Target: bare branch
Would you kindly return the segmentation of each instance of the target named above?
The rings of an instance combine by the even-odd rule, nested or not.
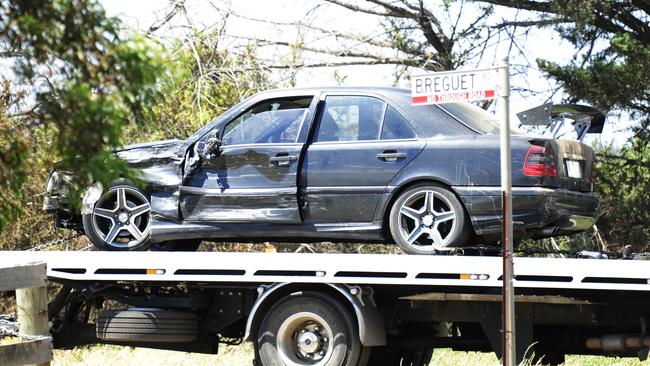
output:
[[[646,0],[631,0],[631,3],[643,11],[648,15],[650,15],[650,2],[649,2]]]
[[[383,40],[377,39],[377,36],[362,35],[325,28],[311,24],[302,22],[281,22],[251,17],[232,12],[230,14],[235,17],[251,21],[274,25],[310,29],[322,33],[331,35],[337,37],[355,41],[379,47],[391,48],[395,46],[390,42]]]
[[[381,6],[387,10],[387,15],[395,17],[396,16],[400,16],[406,18],[416,19],[421,8],[414,8],[413,11],[396,5],[392,3],[381,0],[365,0],[371,3]]]
[[[555,25],[563,23],[568,23],[572,21],[563,17],[555,17],[557,18],[545,19],[534,20],[516,21],[504,21],[495,25],[489,26],[492,28],[500,29],[508,27],[529,27],[536,26],[541,27],[551,25]]]
[[[413,60],[408,60],[397,58],[386,58],[369,61],[367,60],[349,61],[325,62],[306,63],[290,65],[285,64],[267,65],[264,67],[271,69],[282,69],[305,68],[339,67],[342,66],[367,65],[401,65],[415,67],[422,67],[424,66]],[[250,71],[250,69],[243,69],[240,71]]]
[[[337,0],[324,0],[324,1],[343,7],[353,11],[358,12],[374,15],[383,16],[393,16],[385,12],[382,12],[367,8],[365,8],[355,5],[350,4],[343,1]]]
[[[633,32],[629,33],[638,40],[647,44],[650,43],[650,25],[641,21],[633,16],[628,5],[624,2],[594,2],[590,4],[593,8],[592,16],[588,23],[607,32],[611,33],[628,32],[627,28]],[[557,4],[563,5],[563,2],[552,2],[528,0],[482,0],[484,2],[507,7],[549,14],[561,15],[562,11],[567,10]],[[621,22],[623,26],[613,21],[614,20]]]
[[[275,45],[289,47],[296,47],[302,50],[307,51],[341,57],[355,57],[360,58],[383,59],[382,55],[369,52],[364,52],[348,48],[346,49],[331,49],[309,46],[302,44],[258,38],[254,38],[242,36],[229,35],[229,37],[255,42],[259,45],[260,41],[264,45]]]
[[[179,13],[184,7],[184,0],[181,0],[175,3],[174,3],[172,8],[161,20],[157,20],[155,23],[150,26],[145,36],[148,36],[152,33],[156,31],[173,19],[175,15]]]

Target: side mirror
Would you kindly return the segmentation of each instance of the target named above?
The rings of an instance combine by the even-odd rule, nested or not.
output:
[[[208,137],[206,141],[204,148],[204,155],[207,157],[215,157],[220,155],[221,151],[222,141],[218,138],[216,133],[215,133]]]

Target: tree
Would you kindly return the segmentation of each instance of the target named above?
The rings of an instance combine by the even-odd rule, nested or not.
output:
[[[24,183],[35,167],[30,155],[30,142],[40,134],[49,135],[53,145],[35,146],[50,153],[50,163],[60,158],[59,168],[73,173],[77,180],[74,186],[78,189],[93,181],[108,182],[120,176],[130,176],[126,165],[114,158],[109,147],[120,145],[122,126],[140,120],[158,96],[157,81],[166,72],[160,53],[140,36],[122,36],[117,20],[106,16],[102,8],[93,0],[68,0],[38,1],[0,0],[0,55],[4,65],[11,64],[11,72],[2,73],[2,111],[0,117],[0,137],[4,142],[0,148],[0,184],[3,188],[0,197],[0,231],[21,213],[20,202]]]
[[[601,232],[606,233],[610,243],[618,246],[631,245],[637,250],[643,249],[647,251],[650,239],[650,196],[647,192],[650,187],[650,146],[647,141],[634,137],[617,155],[610,155],[608,147],[604,149],[605,157],[599,161],[597,166],[599,174],[597,182],[597,188],[602,201],[601,210],[602,216],[598,223]]]
[[[265,65],[270,68],[289,69],[362,65],[394,65],[399,67],[397,78],[403,78],[406,68],[417,68],[436,71],[453,69],[479,62],[491,45],[507,39],[501,37],[502,29],[484,27],[486,20],[492,13],[494,6],[475,4],[465,1],[431,4],[420,1],[354,0],[324,0],[312,13],[315,19],[307,19],[297,22],[282,22],[253,18],[228,9],[227,13],[232,17],[269,24],[285,29],[299,29],[299,36],[294,40],[283,40],[278,36],[257,36],[253,38],[233,36],[256,42],[261,46],[267,45],[284,47],[301,51],[300,55],[278,63],[271,60]],[[367,16],[376,17],[380,30],[373,29],[367,33],[362,34],[318,24],[318,15],[321,9],[329,6]],[[307,59],[310,54],[319,57]]]
[[[245,98],[261,91],[278,86],[278,84],[269,80],[269,72],[259,65],[254,47],[250,46],[237,53],[220,46],[221,35],[218,29],[208,29],[204,31],[192,31],[182,38],[175,38],[165,44],[165,49],[169,55],[168,62],[169,76],[160,82],[160,89],[166,97],[152,106],[153,113],[141,123],[127,126],[127,142],[138,142],[142,140],[157,140],[173,138],[185,138]],[[243,72],[242,67],[249,71]]]
[[[149,32],[147,39],[128,35],[115,19],[110,20],[119,39],[106,39],[110,47],[116,47],[115,42],[142,46],[146,57],[141,67],[156,67],[150,71],[158,73],[148,86],[151,98],[135,111],[122,107],[115,112],[114,107],[97,109],[101,116],[96,116],[85,125],[76,124],[74,128],[82,129],[77,137],[66,137],[72,144],[98,143],[85,135],[100,127],[92,124],[101,117],[113,124],[111,129],[119,130],[119,139],[103,142],[98,154],[112,158],[111,146],[179,137],[184,138],[247,96],[276,85],[268,79],[269,71],[258,65],[255,47],[249,45],[235,51],[221,43],[220,27],[203,30],[187,27],[187,33],[168,39]],[[3,73],[4,82],[0,86],[0,110],[3,133],[11,134],[9,141],[15,141],[17,147],[8,154],[3,151],[1,164],[0,179],[5,183],[17,177],[16,194],[9,196],[7,188],[0,190],[1,198],[11,202],[14,212],[3,217],[5,225],[0,240],[0,249],[56,248],[63,249],[68,247],[83,248],[87,243],[81,238],[73,240],[77,233],[63,230],[53,230],[51,218],[42,211],[43,185],[56,160],[62,157],[59,147],[60,131],[59,123],[64,123],[67,115],[82,123],[89,111],[70,102],[61,108],[70,109],[69,113],[43,118],[45,111],[40,103],[46,96],[36,97],[51,90],[50,84],[31,86],[28,79]],[[121,90],[105,89],[99,78],[65,79],[65,75],[43,73],[32,80],[42,80],[46,77],[57,88],[77,83],[94,85],[87,102],[99,100],[118,100]],[[77,153],[69,162],[63,161],[60,165],[72,170],[68,164],[95,163],[76,159]],[[103,176],[87,174],[77,184],[83,188],[83,183]],[[39,63],[39,71],[61,60]],[[96,168],[105,167],[104,162],[97,159]],[[109,180],[114,172],[101,172]],[[113,120],[115,113],[125,120]],[[61,104],[57,94],[50,97]],[[117,76],[117,70],[113,77],[125,78],[129,75]],[[141,83],[137,79],[123,83]],[[71,21],[76,22],[74,14],[70,13]],[[119,84],[115,82],[109,88],[117,88]],[[139,92],[134,94],[134,98],[142,98]],[[242,73],[242,67],[252,70]],[[0,149],[10,150],[8,146],[1,146]]]
[[[649,222],[650,203],[647,193],[650,187],[650,3],[642,0],[618,1],[605,1],[599,0],[583,1],[489,0],[483,2],[527,11],[530,16],[526,21],[526,27],[551,27],[579,51],[573,61],[563,65],[551,60],[537,60],[538,67],[562,85],[568,102],[587,102],[602,109],[629,113],[630,118],[638,122],[632,128],[634,136],[621,150],[619,155],[612,154],[612,148],[604,147],[597,167],[599,176],[597,188],[603,202],[602,207],[603,216],[599,222],[606,239],[615,244],[634,244],[637,250],[650,244]],[[518,24],[505,22],[502,26],[514,26]]]
[[[531,18],[524,22],[503,22],[501,26],[551,27],[557,31],[561,37],[572,43],[579,52],[577,57],[564,66],[550,60],[537,60],[539,67],[550,76],[559,81],[563,86],[569,102],[585,101],[605,110],[621,109],[633,112],[633,118],[641,118],[641,124],[637,127],[637,131],[647,130],[650,123],[650,54],[650,4],[642,0],[618,1],[590,0],[549,1],[525,0],[483,0],[483,2],[527,11]]]

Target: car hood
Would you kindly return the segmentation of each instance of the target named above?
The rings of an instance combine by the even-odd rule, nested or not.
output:
[[[140,167],[161,164],[178,164],[182,159],[186,149],[185,141],[177,139],[131,145],[115,149],[116,155],[131,165],[136,167]]]
[[[145,149],[154,148],[167,147],[171,145],[178,145],[183,142],[183,140],[177,139],[171,139],[167,140],[142,143],[129,145],[115,148],[114,151],[119,153],[120,152],[133,150],[140,149]]]

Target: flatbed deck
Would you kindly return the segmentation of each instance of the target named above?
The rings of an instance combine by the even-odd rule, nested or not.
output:
[[[90,281],[200,282],[228,282],[261,283],[292,282],[346,284],[382,284],[471,287],[501,287],[502,261],[500,257],[461,256],[425,256],[381,254],[274,253],[192,252],[14,252],[8,251],[2,253],[1,261],[15,262],[42,261],[48,264],[48,277],[53,280]],[[516,288],[538,288],[556,289],[650,291],[650,263],[639,260],[574,259],[515,257],[514,262],[515,277],[514,284]]]

